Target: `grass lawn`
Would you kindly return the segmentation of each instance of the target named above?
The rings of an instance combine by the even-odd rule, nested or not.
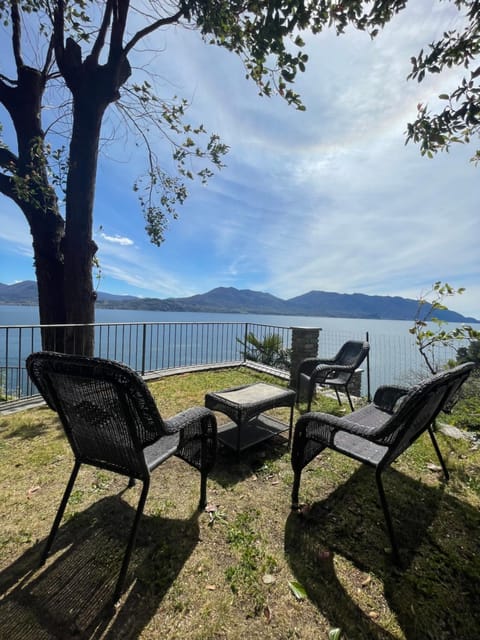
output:
[[[0,500],[2,516],[0,535],[0,638],[7,640],[67,639],[71,638],[229,640],[327,640],[339,628],[347,640],[393,639],[474,640],[480,637],[480,450],[473,439],[437,436],[452,476],[445,485],[428,435],[423,437],[385,473],[385,485],[402,554],[403,568],[397,568],[389,561],[387,536],[372,471],[333,452],[323,452],[303,473],[300,498],[312,506],[304,517],[289,511],[292,474],[286,440],[281,435],[244,452],[238,462],[234,453],[221,448],[208,484],[209,505],[202,514],[196,511],[200,485],[198,472],[173,457],[155,471],[120,607],[111,618],[109,606],[140,488],[127,489],[126,479],[91,468],[82,468],[50,557],[43,568],[37,565],[74,461],[54,413],[43,407],[0,416]],[[203,401],[205,392],[257,381],[285,384],[253,371],[242,368],[165,377],[150,384],[164,418]],[[336,401],[323,398],[315,408],[339,412]],[[289,409],[278,409],[275,415],[287,421]],[[228,420],[217,413],[219,424]]]

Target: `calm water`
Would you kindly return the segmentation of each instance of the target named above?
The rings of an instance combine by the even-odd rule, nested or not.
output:
[[[408,384],[427,372],[409,329],[414,321],[355,319],[295,316],[145,311],[133,310],[98,309],[96,315],[96,323],[243,323],[266,325],[270,327],[321,327],[319,339],[319,354],[328,357],[334,355],[343,342],[350,339],[365,339],[367,331],[371,346],[370,357],[370,376],[372,393],[380,384]],[[203,343],[201,348],[210,353],[217,348],[213,341],[204,338],[203,332],[195,333],[190,327],[180,331],[174,330],[165,333],[160,337],[161,344],[153,344],[153,338],[148,346],[148,353],[166,351],[165,367],[172,367],[172,360],[181,351],[184,355],[180,365],[186,365],[192,362],[208,362],[209,353],[190,356],[199,343]],[[38,307],[0,305],[0,325],[14,326],[38,324]],[[20,350],[12,341],[13,333],[10,329],[8,347],[5,343],[5,329],[0,336],[0,367],[4,366],[5,355],[8,348],[8,362],[23,360],[26,353],[32,351],[28,344],[22,344],[20,359],[16,353]],[[139,370],[138,355],[141,350],[138,341],[132,340],[128,346],[127,352],[116,356]],[[443,363],[456,356],[452,348],[438,348],[437,353],[437,363]],[[235,335],[244,336],[244,328],[239,328],[237,333],[229,331],[228,342],[233,344],[232,350],[240,351]],[[240,354],[229,354],[224,359],[236,360]],[[362,381],[362,393],[366,388],[366,373]],[[146,370],[159,368],[147,364]],[[271,333],[271,329],[265,329],[265,333]],[[474,326],[480,330],[480,323]],[[285,337],[285,346],[289,346]],[[173,366],[179,366],[178,361]]]
[[[301,316],[210,313],[190,312],[172,312],[110,309],[97,309],[96,314],[96,322],[102,323],[153,322],[247,322],[285,327],[317,327],[330,331],[364,334],[368,331],[372,334],[393,335],[406,335],[413,323],[409,321],[391,320],[328,318],[323,317]],[[0,325],[24,325],[39,324],[38,307],[6,305],[0,305]]]

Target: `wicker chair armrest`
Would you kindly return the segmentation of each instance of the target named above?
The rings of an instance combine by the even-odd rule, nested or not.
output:
[[[311,357],[305,359],[301,361],[298,371],[299,375],[304,374],[310,376],[315,369],[320,365],[328,365],[333,363],[333,359],[320,359],[316,357]]]
[[[291,464],[294,472],[298,473],[326,447],[332,446],[334,449],[334,443],[335,435],[341,431],[351,433],[366,438],[371,433],[371,429],[362,425],[328,414],[317,412],[310,412],[303,415],[297,422],[295,428],[291,456]]]
[[[303,433],[309,438],[322,441],[327,445],[333,442],[335,432],[342,431],[357,435],[368,439],[372,432],[372,428],[355,422],[345,417],[339,417],[329,414],[318,412],[310,412],[303,415],[296,423],[296,434],[298,430],[299,437],[302,437]]]
[[[393,413],[396,407],[395,406],[399,400],[410,392],[410,389],[405,387],[393,385],[383,385],[377,389],[374,396],[373,403],[379,408],[390,413]]]
[[[175,433],[183,429],[191,422],[196,423],[198,418],[204,413],[204,407],[192,407],[173,416],[167,419],[164,419],[165,430],[169,433]]]
[[[165,421],[165,428],[168,433],[180,432],[180,439],[176,455],[201,471],[209,471],[213,466],[215,461],[217,445],[217,423],[214,413],[207,408],[198,406],[190,408],[176,415]]]
[[[315,380],[325,380],[331,372],[340,372],[344,371],[347,372],[351,372],[355,369],[353,367],[345,365],[330,365],[321,363],[312,372],[310,377]]]
[[[295,436],[300,437],[315,438],[320,438],[327,443],[332,439],[334,434],[341,426],[341,418],[332,415],[319,412],[309,412],[302,415],[298,420],[295,427]]]

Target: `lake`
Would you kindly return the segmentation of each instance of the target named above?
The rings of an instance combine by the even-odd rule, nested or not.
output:
[[[233,361],[241,357],[239,341],[245,336],[245,324],[266,325],[258,331],[260,338],[275,331],[275,327],[286,328],[278,332],[282,337],[285,346],[289,346],[291,327],[320,328],[319,353],[325,357],[333,356],[345,340],[368,338],[371,345],[370,358],[370,376],[372,393],[380,384],[402,384],[411,383],[427,372],[409,329],[413,321],[270,315],[181,312],[105,309],[96,311],[96,322],[108,324],[119,323],[126,325],[117,331],[107,327],[98,330],[96,342],[100,355],[124,361],[140,371],[222,361]],[[27,331],[21,332],[0,327],[0,376],[8,377],[7,369],[18,371],[28,353],[39,348],[39,333],[32,339]],[[0,305],[0,325],[12,327],[38,324],[38,307]],[[437,347],[436,357],[439,364],[455,357],[455,351],[451,348]],[[133,323],[142,323],[149,326],[146,347],[146,363],[140,362],[145,343],[142,333]],[[154,330],[153,323],[173,323]],[[362,393],[366,388],[366,374],[362,380]]]
[[[406,335],[413,321],[391,320],[363,319],[273,315],[212,313],[194,312],[171,312],[140,310],[131,310],[109,309],[99,308],[96,312],[96,322],[102,323],[175,322],[229,322],[254,323],[285,327],[318,327],[328,331],[348,332],[365,335],[367,331],[373,334],[392,335]],[[0,325],[25,325],[38,324],[39,320],[38,307],[30,306],[0,305]]]

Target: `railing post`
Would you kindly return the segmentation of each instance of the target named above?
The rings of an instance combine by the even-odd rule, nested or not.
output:
[[[8,382],[9,360],[9,329],[7,326],[6,330],[6,334],[5,357],[5,400],[8,400],[9,395],[8,392]]]
[[[320,328],[312,328],[292,327],[291,365],[290,368],[290,388],[296,388],[298,370],[301,362],[308,357],[317,357],[318,353]]]
[[[146,348],[146,323],[143,323],[143,327],[142,346],[142,352],[141,371],[141,375],[144,376],[145,374],[145,370]]]
[[[248,323],[245,323],[244,340],[243,360],[245,362],[247,359],[246,354],[247,356],[247,347],[248,327]]]
[[[367,399],[369,403],[370,403],[372,399],[371,397],[371,393],[370,372],[370,353],[368,353],[366,358],[367,376]],[[367,330],[366,335],[366,341],[369,342],[369,333]]]

